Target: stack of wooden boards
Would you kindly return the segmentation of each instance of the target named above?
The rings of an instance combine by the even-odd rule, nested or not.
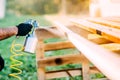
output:
[[[83,76],[83,80],[91,80],[90,78],[90,74],[103,72],[102,73],[109,79],[114,80],[119,80],[120,78],[120,73],[119,75],[120,69],[120,64],[119,59],[120,61],[120,54],[119,56],[120,50],[120,17],[107,17],[103,18],[95,18],[75,19],[70,19],[70,25],[68,25],[66,26],[59,22],[54,22],[54,26],[56,27],[40,28],[36,29],[36,33],[38,40],[38,44],[36,48],[36,56],[38,68],[38,79],[41,80],[51,79],[52,78],[69,77],[81,75]],[[66,55],[62,56],[48,57],[46,59],[44,55],[45,51],[59,50],[62,49],[66,49],[69,48],[76,48],[81,52],[77,54]],[[81,63],[82,64],[82,68],[72,69],[62,70],[52,71],[46,72],[45,67],[48,66],[57,66],[65,64],[77,64],[75,63],[79,64]],[[51,38],[55,38],[56,37],[65,38],[65,37],[69,40],[65,41],[57,42],[46,44],[44,42],[45,39]],[[94,64],[96,66],[90,67],[89,62],[90,64],[90,62]],[[104,80],[106,79],[102,79],[100,80]]]

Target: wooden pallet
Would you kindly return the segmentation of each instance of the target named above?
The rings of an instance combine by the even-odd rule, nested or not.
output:
[[[120,43],[119,28],[117,28],[112,25],[114,27],[109,26],[105,24],[93,22],[91,20],[85,19],[84,20],[78,19],[72,19],[72,25],[66,26],[58,22],[56,22],[54,23],[56,27],[42,28],[40,28],[36,29],[36,34],[38,39],[38,43],[36,47],[36,56],[37,64],[38,78],[39,80],[43,80],[55,78],[66,77],[70,77],[75,76],[82,75],[83,79],[84,80],[91,80],[90,78],[90,74],[102,73],[110,79],[115,80],[119,80],[120,76],[119,72],[120,70],[120,64],[119,59],[120,61],[120,54],[119,56],[120,50]],[[47,58],[44,56],[46,51],[58,50],[63,49],[67,49],[70,48],[77,48],[80,52],[75,54],[60,56],[51,57],[47,57]],[[82,64],[82,68],[75,69],[59,70],[55,71],[51,71],[47,72],[45,69],[46,66],[56,66],[63,65],[65,64]],[[69,39],[67,41],[57,42],[46,44],[44,42],[45,39],[51,38],[55,38],[57,37],[61,38],[65,38]],[[90,67],[89,63],[92,63],[96,66]],[[105,78],[100,80],[109,80]],[[105,20],[108,20],[104,18],[102,18]]]

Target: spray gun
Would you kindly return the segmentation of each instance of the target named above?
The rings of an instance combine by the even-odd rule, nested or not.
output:
[[[37,43],[37,39],[35,35],[35,30],[38,26],[39,28],[39,23],[35,20],[29,19],[31,20],[27,20],[25,23],[27,24],[31,24],[33,27],[32,32],[27,35],[25,41],[24,46],[24,50],[25,52],[34,53],[35,52],[35,48]]]
[[[35,35],[35,30],[39,25],[37,21],[30,19],[31,20],[27,20],[27,21],[23,23],[30,24],[33,26],[32,32],[31,30],[31,34],[30,32],[26,37],[24,45],[24,51],[23,49],[23,45],[21,44],[16,44],[14,39],[14,41],[13,41],[11,46],[10,51],[12,54],[10,57],[10,60],[13,61],[11,62],[15,64],[11,64],[10,67],[11,69],[16,70],[14,72],[9,74],[11,76],[18,79],[18,80],[22,80],[20,76],[18,75],[21,74],[22,74],[22,70],[19,68],[17,68],[23,64],[23,62],[16,59],[15,57],[17,57],[22,55],[24,55],[20,52],[23,51],[31,53],[34,53],[37,42],[37,39]],[[19,47],[19,49],[15,48],[18,47]],[[21,53],[22,54],[17,54],[17,53]]]

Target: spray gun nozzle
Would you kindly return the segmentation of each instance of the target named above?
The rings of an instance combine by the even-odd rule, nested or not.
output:
[[[35,28],[38,27],[39,27],[39,23],[35,20],[33,23],[33,24]]]
[[[34,28],[39,27],[39,23],[35,20],[30,19],[26,21],[25,22],[25,23],[33,25]]]

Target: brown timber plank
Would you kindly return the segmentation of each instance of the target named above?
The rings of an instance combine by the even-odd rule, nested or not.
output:
[[[90,72],[89,74],[90,71],[89,66],[89,62],[87,58],[83,55],[84,61],[83,59],[82,66],[82,72],[83,80],[90,80]]]
[[[62,42],[58,42],[45,44],[45,51],[56,50],[61,49],[74,48],[75,48],[73,44],[69,41],[66,41]]]
[[[109,40],[115,42],[120,43],[120,36],[119,33],[120,35],[120,30],[113,28],[105,26],[102,26],[98,24],[92,23],[88,21],[79,19],[78,20],[72,19],[71,21],[77,25],[78,26],[93,33],[99,34],[100,35]]]
[[[87,20],[91,22],[103,25],[109,27],[111,27],[115,28],[120,29],[120,23],[116,22],[112,22],[115,20],[111,21],[106,20],[103,18],[88,18]]]
[[[36,56],[37,66],[38,80],[45,80],[45,66],[38,67],[40,66],[38,65],[40,65],[38,61],[39,59],[43,59],[44,57],[44,44],[42,40],[39,40],[36,47]]]
[[[38,64],[41,64],[38,66],[56,66],[66,64],[71,64],[75,63],[73,64],[77,63],[81,63],[84,59],[82,55],[78,54],[72,54],[70,55],[58,56],[50,57],[42,59],[40,59],[38,60]]]
[[[120,64],[119,59],[120,61],[120,55],[114,54],[114,53],[109,51],[105,49],[100,47],[100,46],[93,43],[84,38],[76,33],[75,33],[62,24],[58,22],[55,22],[55,23],[57,26],[58,27],[66,33],[69,40],[75,45],[77,49],[81,51],[85,57],[91,61],[98,69],[110,79],[115,80],[119,80],[120,76],[119,71],[120,73]],[[93,26],[92,24],[91,26]],[[96,25],[95,27],[97,27]],[[108,67],[109,65],[109,69]],[[89,25],[90,27],[90,24]],[[106,64],[108,65],[105,65]]]
[[[108,44],[101,44],[101,46],[107,49],[117,53],[120,53],[120,43],[110,43]]]
[[[106,39],[102,36],[95,34],[92,33],[88,31],[77,26],[68,26],[69,29],[78,34],[81,36],[82,36],[87,39],[95,43],[100,44],[111,43],[111,41]]]
[[[78,76],[82,75],[82,70],[81,72],[82,68],[77,68],[75,69],[70,69],[62,70],[50,71],[46,72],[46,78],[49,79],[57,78],[66,77],[71,77],[67,74],[66,70],[67,71],[73,76]],[[100,73],[100,71],[95,67],[90,67],[89,73],[92,74]]]
[[[103,19],[114,22],[120,23],[120,17],[104,17]]]
[[[44,39],[53,38],[64,38],[65,37],[64,34],[63,34],[58,30],[56,29],[58,28],[52,27],[44,27],[40,28],[37,28],[35,32],[36,32],[38,40],[39,39],[43,39],[44,41]]]

